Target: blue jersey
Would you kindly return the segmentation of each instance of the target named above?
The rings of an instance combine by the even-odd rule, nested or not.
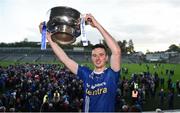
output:
[[[85,94],[84,97],[84,111],[87,112],[113,112],[115,109],[115,99],[117,87],[117,84],[119,79],[120,71],[116,72],[114,71],[110,68],[105,69],[103,72],[99,73],[97,73],[84,66],[79,66],[77,75],[83,80]]]

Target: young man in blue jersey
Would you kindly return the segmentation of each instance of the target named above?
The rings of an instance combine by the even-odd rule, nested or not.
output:
[[[83,80],[84,90],[85,91],[84,98],[84,111],[87,112],[113,112],[115,109],[115,100],[117,85],[119,79],[120,73],[121,54],[121,50],[118,44],[114,39],[99,23],[91,14],[86,14],[85,19],[91,26],[95,28],[100,32],[104,39],[107,45],[111,51],[110,66],[111,67],[106,67],[106,64],[108,60],[108,56],[104,45],[100,44],[95,45],[92,49],[91,58],[92,58],[92,62],[94,65],[94,70],[89,69],[88,67],[82,66],[80,65],[69,57],[67,55],[63,50],[62,48],[58,46],[58,44],[52,41],[50,33],[47,33],[47,38],[50,45],[54,52],[62,63],[73,73]],[[42,24],[41,23],[40,28],[42,28]]]

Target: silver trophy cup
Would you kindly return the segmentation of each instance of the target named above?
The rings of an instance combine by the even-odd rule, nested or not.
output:
[[[73,8],[60,6],[61,7],[54,7],[50,9],[50,14],[49,19],[47,23],[47,31],[52,33],[51,37],[53,41],[54,41],[60,44],[67,45],[65,44],[70,44],[76,41],[76,38],[81,35],[80,22],[80,12],[74,9]]]

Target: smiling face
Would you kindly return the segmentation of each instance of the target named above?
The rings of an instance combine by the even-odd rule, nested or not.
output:
[[[108,59],[108,57],[104,48],[99,48],[101,47],[97,48],[96,48],[92,50],[91,58],[94,65],[95,65],[95,69],[104,69],[106,65],[106,63]]]

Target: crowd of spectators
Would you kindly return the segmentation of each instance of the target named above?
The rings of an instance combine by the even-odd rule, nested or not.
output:
[[[69,112],[69,111],[74,112],[81,112],[83,105],[83,88],[82,81],[78,77],[73,75],[68,69],[58,64],[22,64],[20,65],[10,65],[7,67],[0,67],[0,91],[1,89],[0,98],[0,111],[5,111],[9,112],[13,111],[18,112]],[[140,74],[133,74],[130,80],[123,76],[119,83],[119,87],[117,91],[116,106],[116,111],[121,112],[134,111],[138,112],[139,111],[143,111],[143,105],[147,100],[147,98],[152,98],[156,95],[160,96],[159,97],[159,105],[158,107],[162,109],[165,101],[165,95],[168,100],[168,109],[173,109],[175,88],[177,89],[177,93],[180,94],[180,82],[178,81],[175,83],[172,82],[171,77],[169,77],[168,84],[168,92],[164,92],[164,78],[160,78],[157,73],[149,73],[148,71]],[[128,74],[128,69],[122,68],[122,74]],[[132,99],[131,103],[128,103],[126,98],[124,98],[128,96]],[[169,72],[165,73],[169,75]]]
[[[52,112],[60,111],[64,112],[69,111],[80,111],[82,107],[82,98],[83,92],[82,85],[82,81],[78,80],[69,70],[58,65],[44,64],[26,64],[22,65],[17,65],[15,66],[11,65],[6,68],[0,67],[0,71],[1,75],[0,79],[0,83],[1,91],[4,92],[0,94],[0,104],[1,108],[6,109],[6,111],[14,111],[18,112],[21,111],[25,112],[42,111],[47,112],[54,111]]]
[[[141,110],[143,110],[143,107],[145,103],[148,103],[148,100],[157,98],[157,103],[152,103],[157,105],[157,108],[161,109],[172,110],[174,109],[174,100],[175,96],[180,96],[180,83],[178,79],[176,82],[173,82],[172,79],[173,75],[174,77],[174,70],[172,69],[164,69],[166,68],[162,66],[164,65],[156,64],[153,67],[153,72],[155,73],[150,72],[150,67],[151,66],[147,65],[146,66],[145,72],[131,74],[133,75],[128,79],[127,77],[123,76],[121,81],[120,84],[119,91],[122,99],[125,98],[124,101],[128,99],[125,97],[131,97],[130,105],[135,106],[136,106]],[[128,68],[122,68],[122,71],[123,75],[128,75]],[[121,103],[122,108],[124,107],[126,112],[127,108],[128,110],[129,104],[125,103],[123,107]],[[165,79],[164,80],[165,76],[169,79],[166,82]],[[162,75],[160,75],[156,72],[161,71],[160,74]],[[138,65],[141,66],[141,64]],[[166,106],[167,104],[167,108]]]

